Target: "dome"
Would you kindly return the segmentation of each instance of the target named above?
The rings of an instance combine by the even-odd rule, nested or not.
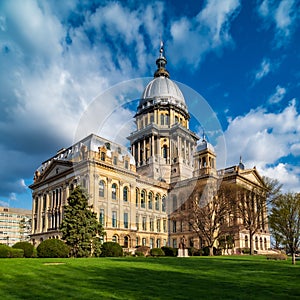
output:
[[[197,146],[196,151],[199,152],[205,150],[209,150],[213,152],[214,152],[214,148],[209,142],[208,143],[206,139],[203,139]]]
[[[162,97],[168,97],[172,98],[185,105],[185,101],[182,93],[178,86],[173,81],[166,77],[160,76],[161,77],[154,78],[146,87],[142,95],[142,99]]]
[[[164,76],[159,76],[150,81],[146,87],[143,93],[139,105],[140,110],[152,104],[162,103],[160,104],[172,104],[178,107],[187,112],[187,108],[184,97],[181,91],[175,82]]]
[[[161,41],[160,55],[156,61],[157,69],[154,74],[154,79],[149,82],[144,91],[140,100],[138,108],[138,113],[147,108],[157,104],[166,105],[173,105],[185,112],[188,115],[187,105],[186,105],[184,97],[181,91],[175,82],[169,79],[170,75],[166,68],[167,61],[163,54],[164,53],[163,44]]]

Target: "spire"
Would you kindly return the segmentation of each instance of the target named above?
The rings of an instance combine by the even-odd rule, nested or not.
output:
[[[242,156],[240,156],[239,168],[242,170],[246,169],[245,168],[245,167],[242,161]]]
[[[154,72],[154,77],[158,77],[163,76],[168,78],[170,77],[169,73],[166,69],[165,67],[167,63],[167,61],[165,57],[164,56],[164,45],[162,40],[161,39],[160,46],[160,52],[159,56],[156,61],[157,69],[155,73]]]

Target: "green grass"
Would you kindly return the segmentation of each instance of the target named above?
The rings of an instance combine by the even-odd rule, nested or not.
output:
[[[300,265],[293,266],[290,261],[267,261],[265,257],[234,256],[226,257],[202,257],[180,258],[106,258],[74,259],[0,259],[0,299],[136,299],[300,299]]]

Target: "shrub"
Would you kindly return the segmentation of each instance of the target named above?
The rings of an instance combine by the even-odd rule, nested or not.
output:
[[[24,251],[23,249],[11,248],[10,251],[10,257],[13,258],[20,258],[24,257]]]
[[[270,254],[266,255],[266,258],[269,260],[287,260],[287,255],[282,253],[277,253],[279,254]]]
[[[24,251],[21,249],[15,249],[3,244],[0,244],[0,258],[19,258],[24,256]]]
[[[135,251],[135,256],[137,256],[142,257],[140,256],[145,256],[143,252],[139,251]]]
[[[10,249],[11,249],[10,247],[3,244],[0,244],[0,258],[6,258],[10,257]]]
[[[202,254],[202,249],[198,249],[193,247],[189,248],[188,247],[188,252],[189,256],[201,256]]]
[[[69,248],[62,240],[56,239],[48,239],[44,241],[37,247],[37,251],[38,257],[43,258],[61,258],[68,257],[70,249]]]
[[[250,254],[250,248],[245,248],[247,247],[241,249],[241,253],[246,254]]]
[[[29,258],[34,257],[34,247],[31,243],[27,242],[20,242],[16,243],[16,244],[12,246],[12,248],[17,249],[23,249],[24,253],[24,257]]]
[[[136,251],[141,252],[145,255],[143,256],[147,256],[150,255],[150,247],[146,246],[141,246],[137,248]]]
[[[161,248],[165,254],[165,256],[173,256],[171,257],[177,256],[177,249],[175,248],[165,246]]]
[[[165,255],[164,251],[160,248],[154,248],[150,250],[150,255],[156,257],[163,256]]]
[[[101,254],[102,257],[116,257],[123,256],[123,250],[121,246],[118,243],[114,242],[107,242],[103,243],[101,251],[102,251]]]

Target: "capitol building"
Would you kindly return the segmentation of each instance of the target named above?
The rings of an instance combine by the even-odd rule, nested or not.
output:
[[[257,190],[260,196],[265,195],[265,187],[263,181],[256,168],[246,169],[242,163],[217,171],[217,158],[214,148],[204,135],[200,137],[189,129],[190,114],[183,93],[175,82],[170,79],[170,75],[166,68],[167,61],[162,47],[156,62],[157,68],[152,79],[144,89],[137,107],[135,117],[136,129],[128,137],[130,148],[94,134],[88,136],[67,148],[63,148],[52,157],[43,162],[34,175],[34,181],[31,186],[33,203],[31,240],[36,246],[45,239],[62,237],[59,228],[64,215],[64,207],[71,192],[75,186],[81,185],[89,194],[89,204],[92,205],[106,233],[103,240],[117,242],[127,250],[143,245],[153,248],[165,246],[178,248],[184,236],[186,246],[198,248],[206,246],[206,239],[194,231],[189,218],[193,200],[209,195],[208,187],[230,184],[242,186],[244,190]],[[239,217],[227,216],[228,233],[234,236],[234,251],[240,248],[248,248],[250,235]],[[261,223],[253,238],[255,251],[264,251],[270,248],[270,235],[266,218],[265,209],[260,216]]]

